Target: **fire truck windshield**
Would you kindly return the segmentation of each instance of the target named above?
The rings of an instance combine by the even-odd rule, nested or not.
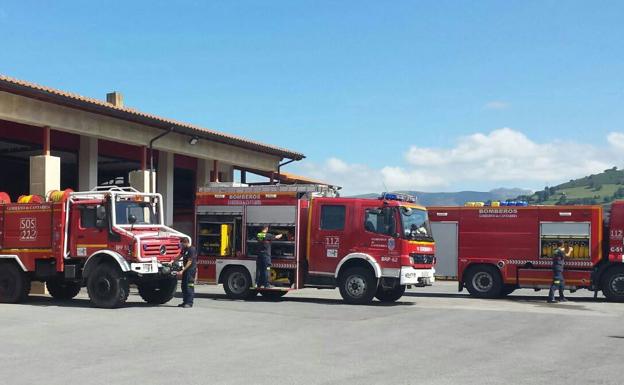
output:
[[[403,231],[403,234],[406,239],[419,240],[433,240],[431,234],[430,226],[428,218],[427,211],[422,209],[418,209],[402,206],[400,208]]]
[[[133,224],[140,225],[158,225],[160,221],[157,209],[150,202],[146,202],[130,200],[120,200],[115,203],[115,217],[117,225],[128,225],[132,224],[129,217],[133,216],[137,219]]]

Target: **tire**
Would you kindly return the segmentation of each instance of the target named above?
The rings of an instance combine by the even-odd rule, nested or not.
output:
[[[81,290],[81,284],[79,283],[64,281],[59,279],[55,279],[46,282],[46,286],[48,291],[53,298],[59,300],[68,300],[72,299],[78,295]]]
[[[377,291],[378,281],[370,270],[362,267],[353,267],[348,269],[341,274],[339,289],[344,301],[350,304],[367,304],[371,302]]]
[[[223,274],[223,284],[227,297],[234,299],[247,299],[257,295],[256,291],[251,289],[252,283],[251,277],[247,269],[241,266],[234,266],[227,269]]]
[[[603,293],[608,300],[614,302],[624,302],[624,266],[614,266],[607,271],[603,277],[602,282],[602,289]]]
[[[0,263],[0,303],[19,303],[26,299],[30,290],[30,283],[23,271],[14,264],[12,263]]]
[[[397,285],[391,289],[384,289],[380,285],[375,295],[375,296],[379,301],[388,303],[395,302],[401,298],[404,294],[406,289],[406,285]]]
[[[107,263],[102,263],[96,267],[89,276],[87,282],[87,288],[90,300],[95,307],[108,309],[120,307],[126,302],[129,294],[129,284],[128,280],[121,271],[117,267]]]
[[[260,291],[259,291],[263,298],[265,298],[269,300],[277,300],[281,298],[287,294],[287,291],[280,291],[274,290],[270,291],[266,290],[262,290]]]
[[[492,266],[482,265],[470,269],[465,280],[465,285],[471,295],[478,298],[495,298],[500,297],[503,288],[502,279],[498,270]]]
[[[138,283],[137,287],[138,287],[139,294],[146,303],[157,305],[165,304],[173,298],[176,292],[178,279],[174,277],[172,278],[167,278],[156,280],[152,280]]]
[[[504,285],[501,291],[500,296],[501,297],[505,297],[509,295],[515,291],[517,287],[509,285]]]

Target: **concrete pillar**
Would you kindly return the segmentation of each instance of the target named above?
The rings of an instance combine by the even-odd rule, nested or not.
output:
[[[96,187],[98,183],[98,139],[96,138],[85,136],[80,136],[80,144],[78,164],[79,168],[79,181],[78,185],[79,191],[88,191]]]
[[[211,181],[211,173],[213,165],[213,159],[198,159],[197,176],[197,184],[198,188],[205,186]]]
[[[147,170],[136,170],[129,173],[129,182],[130,186],[136,189],[141,192],[150,193],[150,185],[149,178],[150,172]],[[151,185],[156,186],[157,181],[156,180],[156,173],[152,171],[153,184]]]
[[[220,179],[221,182],[233,182],[234,180],[234,169],[233,165],[228,164],[221,162],[219,164]]]
[[[166,225],[173,225],[173,200],[174,178],[174,154],[169,152],[160,151],[159,154],[157,174],[157,190],[163,197],[163,205],[165,221]]]
[[[61,163],[60,158],[48,155],[42,155],[38,156],[30,156],[30,194],[40,195],[45,197],[48,192],[54,190],[60,190]]]

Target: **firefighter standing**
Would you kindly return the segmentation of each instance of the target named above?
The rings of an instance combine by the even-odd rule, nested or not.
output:
[[[563,291],[565,282],[563,273],[564,269],[565,258],[570,256],[572,249],[566,242],[564,248],[564,243],[557,241],[557,248],[553,255],[553,263],[552,267],[553,271],[553,282],[549,290],[548,303],[553,303],[555,302],[554,298],[555,290],[559,290],[559,302],[566,302]]]
[[[261,231],[257,235],[257,239],[261,246],[256,260],[257,278],[257,286],[264,288],[271,288],[269,280],[269,274],[271,263],[271,243],[273,240],[282,238],[282,234],[275,235],[269,232],[269,226],[264,226]]]
[[[195,247],[190,245],[190,238],[182,238],[180,243],[181,247],[181,255],[183,262],[183,267],[182,271],[178,272],[178,278],[181,278],[181,286],[183,297],[183,302],[177,306],[184,308],[192,308],[194,300],[194,287],[197,268],[197,251]]]

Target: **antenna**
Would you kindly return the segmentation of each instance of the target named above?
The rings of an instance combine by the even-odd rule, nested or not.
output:
[[[389,192],[390,192],[387,187],[384,181],[383,180],[382,178],[381,182],[384,189],[384,191]]]

